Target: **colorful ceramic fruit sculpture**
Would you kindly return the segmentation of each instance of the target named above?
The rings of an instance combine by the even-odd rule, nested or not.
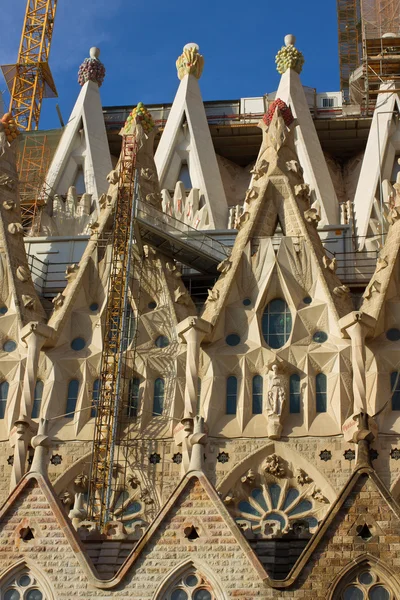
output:
[[[291,109],[287,106],[285,102],[278,98],[271,104],[266,114],[264,115],[263,120],[266,125],[269,126],[271,122],[275,112],[278,107],[282,116],[286,125],[289,127],[294,120],[294,118]]]
[[[300,74],[304,63],[304,56],[294,45],[290,44],[282,47],[277,54],[275,60],[277,69],[280,74],[284,74],[288,69],[292,69]]]
[[[19,134],[15,121],[12,117],[12,113],[5,113],[1,119],[1,123],[2,123],[4,127],[4,131],[8,142],[11,143],[15,139],[16,139]]]
[[[145,133],[149,134],[154,127],[154,122],[150,113],[146,108],[142,102],[139,102],[129,115],[124,126],[123,133],[127,133],[130,132],[131,127],[136,121],[139,121]]]
[[[99,87],[101,87],[105,77],[106,70],[104,65],[99,59],[95,58],[86,58],[79,68],[78,75],[78,83],[82,86],[88,81],[92,81],[98,84]]]

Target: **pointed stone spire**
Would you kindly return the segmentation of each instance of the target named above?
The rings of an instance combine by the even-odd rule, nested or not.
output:
[[[79,179],[83,178],[84,192],[91,195],[93,206],[99,208],[98,204],[100,196],[108,190],[107,174],[112,170],[111,159],[105,126],[101,100],[99,90],[105,75],[105,68],[98,58],[100,51],[96,48],[90,48],[90,58],[85,59],[79,70],[78,79],[82,88],[64,131],[50,166],[46,180],[47,188],[50,188],[55,195],[66,196],[71,186],[75,186]]]
[[[179,219],[183,218],[183,214],[191,215],[189,225],[197,228],[226,229],[228,221],[228,206],[206,115],[198,81],[203,69],[204,60],[196,44],[190,43],[185,46],[182,54],[177,61],[178,77],[181,81],[176,95],[162,136],[155,155],[155,160],[164,201],[163,206],[165,211]],[[177,187],[183,168],[190,179],[191,190],[197,190],[189,199]],[[202,209],[198,209],[197,197],[204,200]],[[169,196],[168,190],[175,190],[174,201]]]
[[[312,198],[320,207],[322,224],[339,224],[339,206],[334,187],[318,137],[299,75],[304,63],[304,58],[301,52],[295,48],[295,37],[288,34],[285,38],[285,45],[281,48],[276,57],[277,70],[282,75],[276,98],[280,99],[290,107],[296,120],[295,137],[296,150],[302,167],[304,171],[304,180],[310,186]]]

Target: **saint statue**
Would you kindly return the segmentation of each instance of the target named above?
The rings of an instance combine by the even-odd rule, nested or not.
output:
[[[270,381],[267,403],[267,413],[269,417],[276,416],[280,417],[282,413],[284,407],[285,399],[285,391],[282,378],[278,373],[278,366],[274,364],[272,368],[273,375]]]

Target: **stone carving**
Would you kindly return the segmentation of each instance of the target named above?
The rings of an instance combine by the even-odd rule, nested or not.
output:
[[[301,485],[305,485],[310,483],[313,481],[312,479],[303,469],[299,468],[297,471],[297,482]]]
[[[217,269],[220,272],[224,274],[226,274],[230,269],[232,265],[231,261],[227,258],[220,263],[218,264]]]
[[[52,302],[55,308],[56,309],[60,308],[63,306],[65,299],[65,298],[62,293],[58,293],[53,299]]]
[[[387,258],[381,257],[377,259],[376,272],[378,272],[384,269],[388,266],[388,263],[386,259]]]
[[[310,197],[310,188],[308,184],[302,183],[301,184],[297,184],[294,189],[295,191],[296,198],[299,200],[303,200],[308,203],[309,203]],[[290,161],[293,162],[297,162],[295,161]]]
[[[253,176],[256,181],[262,177],[267,173],[268,169],[268,162],[264,159],[259,162],[250,172]]]
[[[23,293],[22,297],[22,301],[25,308],[34,309],[35,305],[35,298],[29,295],[24,295]]]
[[[282,429],[281,418],[285,402],[285,389],[283,383],[283,378],[278,373],[278,365],[272,365],[272,377],[270,381],[269,389],[267,397],[268,432],[268,436],[272,439],[277,439],[280,437]]]
[[[387,217],[387,220],[390,225],[393,225],[399,220],[400,216],[400,207],[395,206],[391,208]]]
[[[328,503],[328,501],[326,497],[324,496],[319,488],[315,488],[311,495],[316,501],[324,503]]]
[[[337,296],[339,297],[343,297],[349,293],[350,291],[349,287],[345,285],[341,285],[343,286],[338,286],[333,289],[333,293]]]
[[[252,483],[255,481],[256,475],[255,471],[254,471],[251,469],[249,469],[241,478],[241,482],[244,483]]]
[[[29,280],[30,278],[30,272],[28,268],[23,266],[19,266],[16,271],[16,275],[18,280],[22,282],[25,282]]]
[[[276,454],[272,454],[267,457],[263,463],[262,468],[264,472],[278,478],[283,478],[286,474],[286,470],[283,463],[282,459]]]
[[[246,193],[245,202],[257,199],[258,197],[258,192],[257,188],[253,188],[255,187],[248,189]]]
[[[320,220],[320,217],[316,208],[310,208],[304,212],[304,217],[307,222],[311,224],[316,228],[317,227]]]
[[[324,257],[323,255],[323,263],[325,268],[333,272],[336,272],[337,265],[337,261],[335,257],[331,259],[325,255]]]
[[[153,206],[157,207],[160,205],[161,201],[161,196],[159,193],[155,193],[153,192],[146,195],[146,202],[147,202]]]
[[[223,499],[225,505],[231,504],[235,499],[235,497],[234,492],[230,491],[229,491],[227,495],[225,496],[224,501]]]
[[[300,176],[302,176],[303,172],[303,170],[301,166],[297,160],[290,160],[286,162],[286,167],[288,171],[291,171],[299,175]]]
[[[150,490],[147,488],[145,488],[142,492],[140,496],[140,498],[146,505],[150,505],[154,504],[154,499],[152,498]]]
[[[86,474],[82,472],[78,474],[74,481],[75,486],[80,490],[87,491],[88,487],[88,478]]]
[[[184,290],[183,290],[179,287],[174,290],[174,300],[176,303],[188,306],[190,303],[190,296],[186,289]]]
[[[5,187],[11,191],[14,189],[15,185],[15,183],[13,179],[7,175],[5,174],[4,174],[0,176],[0,187]]]
[[[79,265],[75,264],[70,264],[72,265],[68,265],[65,272],[65,277],[68,281],[68,279],[72,279],[75,275],[76,277],[77,270],[78,272]]]
[[[14,210],[16,205],[14,201],[12,200],[6,200],[3,202],[3,206],[5,210],[9,211]]]
[[[137,489],[141,484],[141,483],[138,477],[134,474],[132,474],[132,475],[128,477],[127,482],[129,486],[133,489]]]
[[[74,502],[74,498],[72,494],[67,490],[66,489],[59,497],[60,500],[63,505],[69,510],[73,503]]]
[[[178,73],[178,77],[181,81],[186,75],[192,75],[199,79],[202,73],[204,65],[204,57],[199,52],[199,46],[194,43],[189,43],[184,46],[182,54],[178,58],[176,62],[176,66]]]
[[[108,182],[109,183],[113,185],[117,184],[119,180],[119,174],[117,170],[112,170],[107,176],[107,178],[106,178]]]
[[[217,301],[219,298],[219,290],[215,289],[209,289],[208,292],[208,300],[212,302]]]
[[[24,230],[22,224],[17,222],[15,223],[10,223],[8,226],[8,230],[10,234],[14,235],[19,234],[23,234]]]
[[[371,297],[374,293],[378,293],[379,294],[381,290],[381,283],[375,280],[368,285],[368,286],[364,294],[364,298],[370,299]]]

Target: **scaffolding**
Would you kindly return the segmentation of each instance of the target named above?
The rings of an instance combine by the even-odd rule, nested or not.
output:
[[[362,58],[361,27],[360,0],[337,0],[338,26],[339,55],[340,71],[340,84],[343,95],[345,101],[349,101],[350,97],[349,82],[351,73],[360,65]]]
[[[137,324],[138,318],[139,297],[133,304],[131,298],[132,293],[140,294],[140,275],[138,281],[137,272],[141,273],[142,265],[141,257],[137,258],[137,246],[135,250],[133,196],[137,193],[138,181],[135,175],[136,153],[137,149],[135,137],[124,135],[119,168],[118,196],[115,212],[112,239],[112,253],[103,341],[100,387],[96,408],[95,428],[89,488],[88,507],[88,515],[102,531],[113,516],[111,512],[111,502],[116,471],[119,467],[116,454],[122,422],[121,415],[124,394],[126,359],[125,354],[128,346],[132,317]],[[135,355],[137,326],[135,328],[133,346]],[[137,313],[132,316],[132,309]]]
[[[48,62],[57,4],[57,0],[27,0],[26,10],[17,63],[12,65],[5,65],[1,67],[11,96],[10,109],[19,129],[24,130],[38,129],[40,114],[43,98],[57,97],[57,93]]]
[[[25,135],[23,147],[19,154],[18,162],[19,191],[21,210],[21,221],[26,235],[33,235],[39,231],[40,227],[40,217],[42,208],[45,204],[50,194],[50,189],[46,188],[45,178],[50,162],[50,149],[47,142],[47,136],[31,135]]]

